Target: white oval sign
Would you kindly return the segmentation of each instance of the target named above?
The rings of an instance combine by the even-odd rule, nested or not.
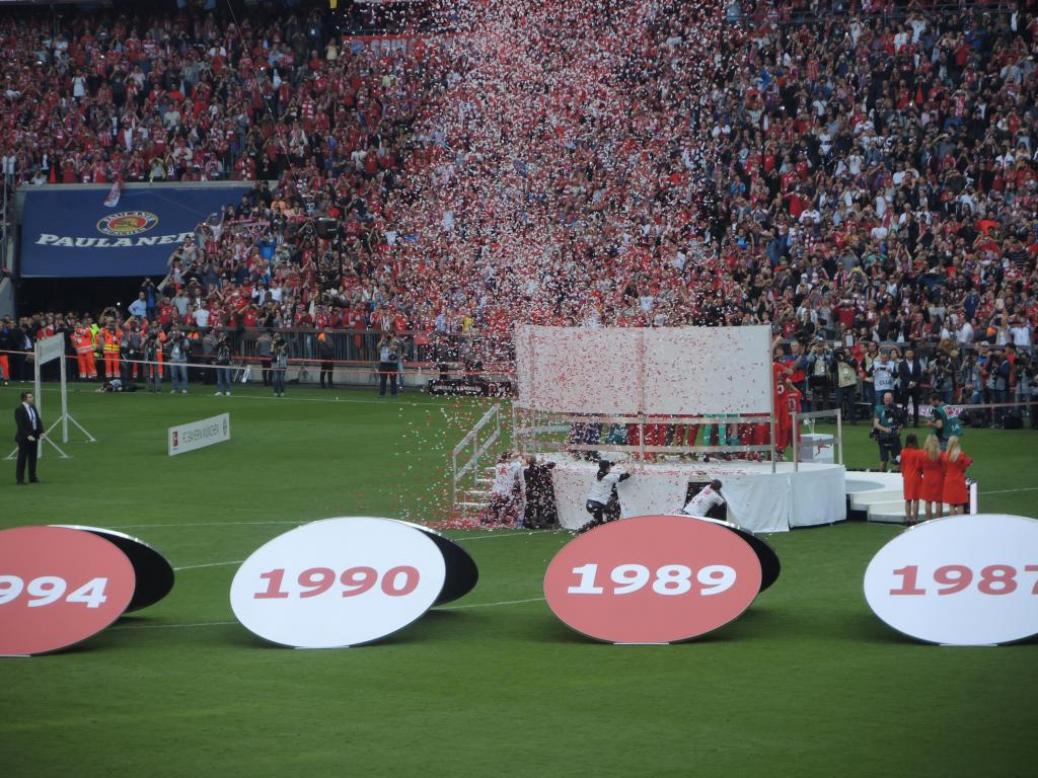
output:
[[[327,648],[351,646],[375,641],[405,627],[423,615],[439,596],[445,581],[445,563],[439,548],[425,533],[394,520],[368,517],[350,517],[323,520],[304,525],[274,538],[254,552],[238,570],[232,582],[230,598],[235,617],[251,632],[271,642],[302,648]]]
[[[894,629],[921,640],[949,645],[991,645],[1024,639],[1038,633],[1038,520],[1011,515],[983,514],[950,517],[926,522],[901,533],[877,552],[866,570],[864,585],[866,599],[876,615]]]

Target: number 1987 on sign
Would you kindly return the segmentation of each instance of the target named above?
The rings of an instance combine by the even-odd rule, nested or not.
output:
[[[1004,564],[994,564],[975,570],[966,565],[958,564],[948,564],[936,568],[932,574],[933,583],[937,585],[936,594],[940,596],[953,595],[966,590],[976,581],[976,588],[979,593],[987,595],[1008,595],[1018,590],[1017,578],[1022,573],[1038,574],[1038,564],[1025,565],[1022,571],[1012,565]],[[919,565],[909,565],[893,570],[893,574],[901,579],[901,586],[890,590],[891,595],[923,596],[929,593],[928,589],[919,585]],[[1038,577],[1035,577],[1030,594],[1038,595]]]
[[[657,567],[653,572],[649,567],[639,564],[622,564],[616,566],[609,572],[610,594],[620,596],[634,593],[649,585],[654,593],[664,596],[676,596],[689,593],[693,587],[693,568],[679,564],[668,564]],[[698,593],[703,596],[717,595],[731,588],[736,583],[736,570],[728,565],[707,565],[696,571],[694,582],[700,585]],[[579,578],[579,583],[566,589],[569,594],[586,595],[600,595],[606,593],[606,588],[597,584],[599,565],[594,562],[572,568],[572,573]]]

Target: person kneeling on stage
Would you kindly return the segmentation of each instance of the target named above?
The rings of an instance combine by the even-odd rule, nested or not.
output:
[[[611,473],[611,461],[603,459],[599,461],[597,473],[586,499],[586,510],[592,516],[592,520],[583,526],[578,532],[584,532],[606,523],[605,513],[614,489],[617,484],[629,478],[631,473]]]
[[[705,486],[694,495],[682,509],[682,513],[695,517],[722,518],[717,515],[717,510],[727,502],[721,494],[722,482],[715,479]]]

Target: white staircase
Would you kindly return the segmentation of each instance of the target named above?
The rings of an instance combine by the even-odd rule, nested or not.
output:
[[[452,484],[452,514],[454,518],[476,518],[490,503],[490,490],[494,476],[494,455],[501,440],[501,421],[500,404],[496,404],[487,411],[451,452]],[[488,458],[491,464],[484,464]]]
[[[867,520],[873,522],[904,524],[906,520],[902,475],[898,472],[890,473],[849,471],[846,476],[845,486],[851,509],[866,512]],[[944,514],[949,513],[949,506],[944,505]],[[920,510],[920,515],[924,516],[924,511]]]
[[[485,466],[474,479],[474,487],[462,490],[459,498],[455,503],[455,512],[458,517],[465,518],[476,518],[489,506],[491,493],[490,489],[493,482],[494,472],[494,466]]]

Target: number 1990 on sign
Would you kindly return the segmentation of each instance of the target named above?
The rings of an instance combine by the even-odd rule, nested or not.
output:
[[[327,567],[311,567],[300,572],[295,578],[296,586],[289,588],[285,586],[286,571],[283,567],[260,573],[259,578],[266,580],[266,587],[252,596],[256,599],[287,599],[294,594],[303,599],[320,596],[337,588],[342,597],[355,597],[365,594],[378,584],[382,592],[388,596],[401,597],[412,593],[419,585],[420,575],[417,568],[406,564],[388,569],[381,577],[378,570],[369,566],[352,566],[339,572]]]
[[[615,566],[609,572],[609,581],[612,585],[608,594],[619,596],[635,593],[651,583],[651,590],[656,594],[664,596],[677,596],[689,593],[693,590],[693,568],[679,564],[664,564],[653,570],[642,564],[629,563]],[[737,577],[735,569],[726,565],[715,564],[702,567],[695,573],[694,581],[701,586],[696,593],[705,596],[721,594],[734,586]],[[580,581],[567,589],[567,593],[578,595],[601,595],[607,593],[604,586],[598,585],[599,565],[594,562],[571,568],[573,573]]]

